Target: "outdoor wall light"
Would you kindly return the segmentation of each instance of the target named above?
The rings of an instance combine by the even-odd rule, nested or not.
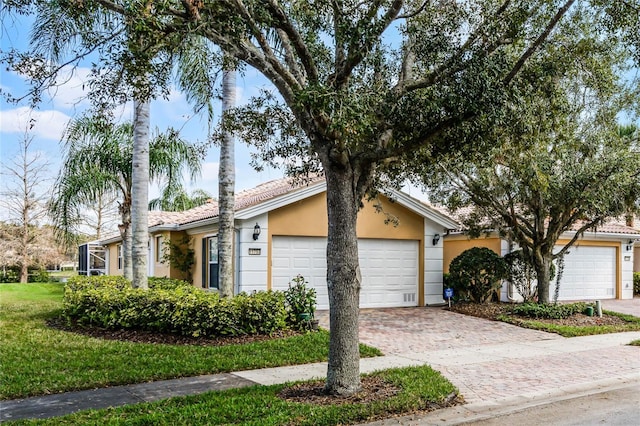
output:
[[[626,247],[626,251],[631,251],[633,250],[634,240],[629,240],[628,245]]]
[[[436,233],[433,237],[432,243],[434,246],[437,245],[440,239],[440,234]]]
[[[253,239],[254,241],[258,240],[258,238],[261,232],[261,229],[258,223],[256,223],[255,227],[254,225]]]

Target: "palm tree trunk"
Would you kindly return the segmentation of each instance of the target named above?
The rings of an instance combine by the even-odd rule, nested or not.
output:
[[[219,289],[221,297],[232,297],[234,292],[233,255],[235,178],[234,137],[230,131],[225,131],[220,149],[219,182],[219,218],[218,241],[219,271]],[[236,77],[235,70],[230,67],[223,72],[223,96],[222,103],[223,119],[227,111],[235,106],[236,90]]]
[[[132,243],[131,220],[131,200],[125,195],[124,199],[119,207],[122,223],[118,226],[122,240],[122,250],[123,276],[128,280],[133,281],[132,258]]]
[[[132,284],[134,288],[148,289],[148,246],[149,242],[148,231],[148,198],[149,176],[149,138],[150,116],[150,104],[148,100],[142,101],[134,100],[134,136],[132,182],[132,207],[131,211],[132,221],[132,269],[133,275]]]

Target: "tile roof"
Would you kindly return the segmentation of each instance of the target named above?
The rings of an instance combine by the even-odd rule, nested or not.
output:
[[[624,222],[620,222],[619,219],[611,219],[604,223],[586,232],[600,233],[623,234],[635,235],[640,234],[640,230],[627,226]],[[573,225],[571,229],[572,231],[576,231],[581,227],[581,222],[580,222]]]
[[[637,216],[633,227],[627,226],[624,217],[620,218],[611,218],[601,225],[600,225],[588,230],[587,232],[617,234],[630,234],[628,235],[640,234],[640,217]],[[453,213],[445,208],[443,207],[436,207],[446,214],[447,214],[455,220],[460,222],[474,212],[474,208],[471,206],[467,206],[459,209]],[[578,221],[572,225],[570,231],[578,231],[584,223],[583,221]],[[465,231],[462,228],[457,231]]]
[[[236,194],[235,199],[235,207],[236,211],[251,207],[278,196],[286,194],[300,188],[316,184],[325,180],[323,176],[313,176],[308,179],[302,181],[291,178],[284,178],[267,182],[250,189],[244,190]],[[203,205],[192,209],[181,212],[169,212],[155,211],[149,212],[149,226],[170,225],[182,225],[203,220],[217,217],[219,213],[219,209],[217,201],[211,200]]]

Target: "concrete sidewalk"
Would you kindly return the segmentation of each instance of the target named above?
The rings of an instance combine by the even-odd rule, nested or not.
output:
[[[518,341],[401,353],[361,360],[361,372],[366,373],[389,368],[428,364],[440,371],[457,386],[468,404],[437,412],[438,419],[447,418],[446,422],[438,421],[439,424],[456,424],[456,419],[469,419],[511,404],[543,398],[558,397],[573,392],[580,392],[597,387],[628,383],[640,380],[640,348],[626,346],[631,340],[640,339],[640,331],[572,338],[568,339],[554,336],[548,340]],[[305,365],[273,368],[154,382],[0,402],[0,420],[4,421],[28,418],[48,418],[91,408],[101,408],[159,400],[179,396],[253,385],[267,385],[325,377],[327,366],[325,362]],[[378,424],[398,424],[403,419],[395,419]],[[422,420],[404,418],[410,424],[420,424]]]

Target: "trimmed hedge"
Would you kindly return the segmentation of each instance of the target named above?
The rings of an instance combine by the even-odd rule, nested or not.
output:
[[[640,272],[634,272],[633,277],[633,283],[634,295],[640,295]]]
[[[583,313],[587,306],[592,306],[594,305],[583,302],[579,302],[568,304],[540,304],[532,302],[528,302],[516,306],[513,308],[512,313],[526,317],[539,319],[565,319],[576,313]]]
[[[250,295],[242,293],[232,298],[220,298],[217,293],[205,292],[183,281],[167,279],[149,279],[149,290],[134,289],[128,280],[118,276],[102,276],[98,277],[74,277],[66,284],[63,302],[63,316],[69,321],[112,329],[135,329],[195,336],[232,336],[252,334],[269,334],[295,325],[287,321],[290,316],[285,301],[285,292],[273,291],[257,292]]]

